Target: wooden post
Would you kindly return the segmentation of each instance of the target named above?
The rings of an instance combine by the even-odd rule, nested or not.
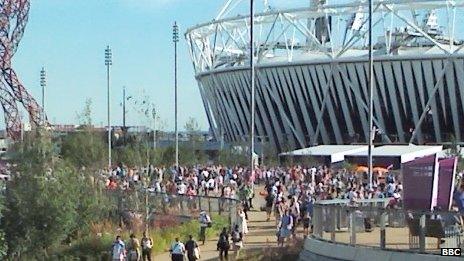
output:
[[[350,243],[351,245],[355,245],[356,243],[356,218],[354,208],[349,208],[350,226]]]
[[[385,249],[386,247],[386,224],[387,212],[386,214],[385,210],[381,210],[380,221],[380,245],[381,249]]]
[[[425,240],[426,229],[425,224],[426,218],[425,214],[421,214],[419,227],[420,225],[419,238],[419,249],[420,253],[425,253],[425,248],[426,238]]]

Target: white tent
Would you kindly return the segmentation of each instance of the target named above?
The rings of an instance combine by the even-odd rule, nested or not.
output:
[[[289,152],[280,153],[279,156],[288,157],[316,157],[323,158],[328,163],[334,163],[342,161],[345,159],[345,155],[356,153],[367,152],[368,147],[364,145],[319,145],[321,146],[310,147],[297,150]]]
[[[395,168],[400,168],[402,164],[413,160],[416,158],[432,155],[439,153],[443,150],[442,145],[438,146],[416,145],[410,144],[408,145],[386,145],[373,148],[372,152],[373,160],[374,165],[389,165],[393,164]],[[366,151],[358,152],[346,155],[346,157],[350,162],[357,163],[363,163],[367,164],[367,158],[368,154],[367,149]]]

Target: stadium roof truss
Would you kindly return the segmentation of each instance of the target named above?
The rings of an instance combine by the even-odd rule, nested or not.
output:
[[[348,4],[328,5],[321,5],[316,8],[305,8],[282,10],[269,10],[255,15],[255,58],[258,64],[266,57],[286,57],[283,61],[292,62],[299,53],[310,53],[314,55],[320,54],[319,58],[330,58],[335,59],[344,57],[350,49],[357,49],[363,51],[356,56],[362,56],[367,54],[366,46],[368,38],[367,24],[368,20],[368,2],[356,2]],[[391,33],[400,25],[413,29],[422,36],[427,39],[443,53],[452,54],[456,48],[453,44],[456,14],[456,9],[464,6],[464,1],[436,1],[424,0],[416,1],[375,1],[373,28],[379,32],[383,32],[386,40],[385,45],[388,53],[392,43]],[[199,73],[225,67],[244,65],[249,58],[249,38],[250,20],[248,15],[241,15],[225,18],[219,15],[216,20],[192,27],[186,32],[185,36],[189,44],[190,50],[196,73]],[[423,10],[436,10],[445,9],[450,18],[447,33],[451,40],[451,45],[446,45],[440,43],[423,30],[415,18],[415,12]],[[322,42],[316,35],[316,25],[318,21],[325,22],[330,41]],[[329,18],[333,19],[330,27]],[[232,3],[225,6],[236,6]],[[228,13],[221,10],[221,14]]]
[[[348,75],[349,71],[341,67],[341,63],[349,61],[367,61],[368,49],[368,5],[367,1],[342,4],[323,4],[311,7],[282,10],[267,9],[255,15],[255,52],[252,57],[256,61],[258,81],[262,76],[261,69],[278,65],[322,63],[330,65],[330,71],[323,87],[322,101],[318,108],[313,108],[319,115],[316,124],[306,121],[310,138],[309,142],[289,113],[284,111],[282,117],[288,125],[297,142],[292,147],[305,147],[317,144],[319,139],[328,142],[322,122],[325,112],[330,109],[331,89],[335,88],[333,74],[341,75],[343,82],[347,83],[361,107],[360,116],[368,111],[367,101],[359,88],[355,88]],[[395,123],[398,129],[399,141],[411,143],[422,139],[420,127],[424,119],[434,106],[434,101],[445,77],[445,73],[456,57],[462,56],[463,43],[456,40],[455,24],[458,10],[463,11],[464,0],[444,1],[420,0],[416,1],[406,0],[388,1],[374,1],[373,31],[376,38],[383,39],[382,44],[374,47],[375,57],[382,56],[383,60],[394,60],[399,56],[415,56],[398,49],[393,40],[393,34],[398,28],[410,32],[423,39],[428,49],[426,55],[433,56],[438,55],[447,57],[440,71],[434,70],[435,74],[439,75],[433,83],[429,97],[422,111],[414,112],[414,131],[411,138],[404,138],[400,121]],[[224,17],[243,0],[229,0],[215,20],[192,27],[185,34],[197,78],[226,71],[246,69],[250,58],[250,19],[248,15],[239,15],[232,17]],[[241,129],[235,126],[246,124],[247,119],[234,119],[232,124],[224,123],[224,115],[230,115],[226,109],[219,109],[220,104],[214,104],[210,102],[212,96],[219,96],[206,90],[199,83],[207,115],[216,137],[228,132],[226,125],[231,129]],[[447,14],[445,35],[446,41],[437,40],[417,19],[420,13],[428,12],[438,10]],[[374,115],[374,123],[379,135],[383,135],[384,141],[392,141],[385,131],[385,123],[380,115]],[[238,140],[247,135],[237,130],[237,137],[229,137],[229,140]],[[267,132],[258,122],[258,134],[263,135]],[[335,133],[337,145],[342,143],[341,133]],[[278,98],[269,90],[270,97],[276,104]],[[350,135],[354,133],[353,126],[346,126]],[[364,135],[368,133],[365,119],[363,123]],[[435,125],[435,133],[439,136],[440,131]],[[453,115],[454,126],[458,125]],[[402,103],[406,102],[402,100],[394,102]],[[352,116],[345,114],[345,119]]]

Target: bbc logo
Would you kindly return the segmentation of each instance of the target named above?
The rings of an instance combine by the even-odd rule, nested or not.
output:
[[[460,248],[441,248],[441,256],[461,256],[462,252]]]

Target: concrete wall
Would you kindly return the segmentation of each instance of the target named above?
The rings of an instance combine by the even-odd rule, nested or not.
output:
[[[370,261],[374,260],[379,261],[401,261],[405,260],[410,261],[441,261],[464,260],[462,257],[442,257],[437,255],[417,254],[408,252],[390,251],[382,250],[374,248],[362,247],[355,247],[343,244],[332,243],[315,239],[310,237],[306,239],[303,251],[301,252],[299,260],[302,261],[337,261],[341,260],[348,261]]]

